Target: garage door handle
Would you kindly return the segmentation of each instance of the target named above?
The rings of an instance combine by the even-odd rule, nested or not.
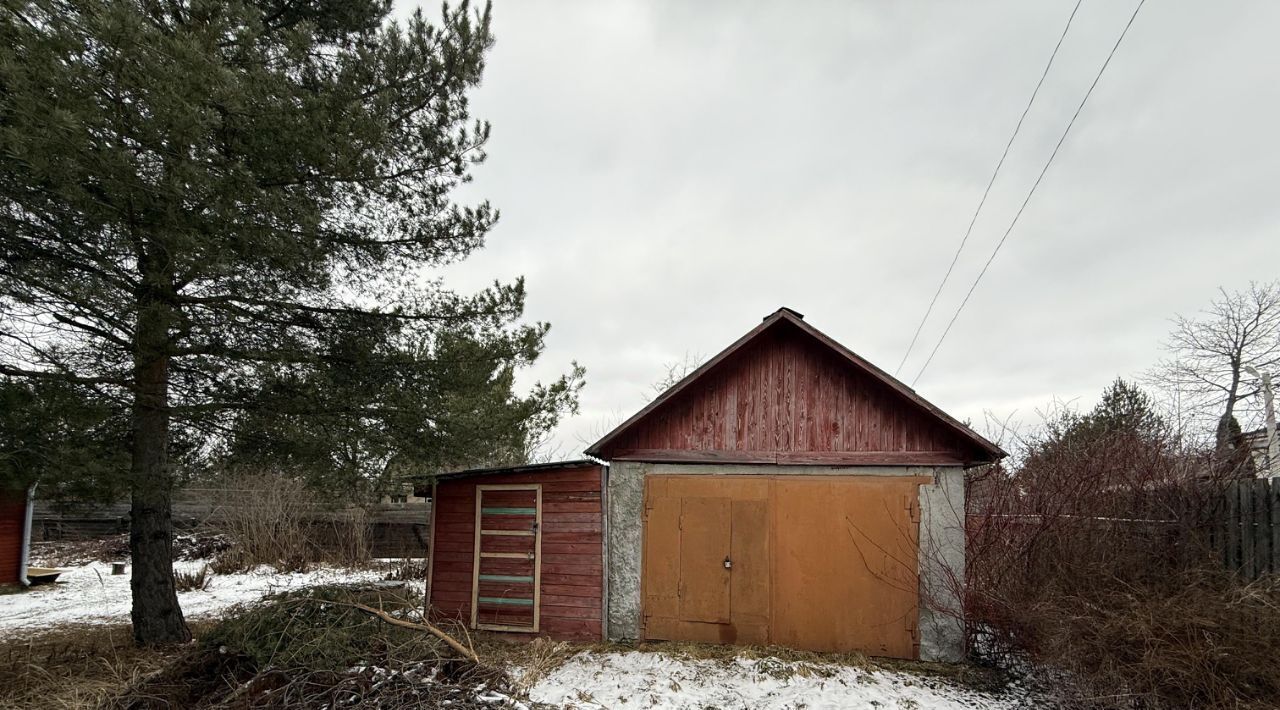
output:
[[[723,565],[725,569],[732,569],[732,561],[727,555],[724,560]]]

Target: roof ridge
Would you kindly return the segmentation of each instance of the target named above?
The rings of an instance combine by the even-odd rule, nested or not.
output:
[[[790,323],[829,349],[844,357],[850,364],[878,380],[995,458],[1001,458],[1007,455],[1005,451],[918,394],[915,390],[805,321],[803,315],[788,307],[780,307],[752,329],[662,393],[634,415],[620,424],[584,451],[585,455],[602,458],[601,449],[725,360],[731,355],[779,323]]]

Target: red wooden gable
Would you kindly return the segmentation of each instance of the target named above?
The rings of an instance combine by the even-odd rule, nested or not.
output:
[[[781,309],[752,331],[659,397],[650,405],[588,449],[586,453],[608,460],[763,463],[901,465],[978,464],[1002,458],[1004,452],[926,401],[909,388],[813,328],[791,310]]]

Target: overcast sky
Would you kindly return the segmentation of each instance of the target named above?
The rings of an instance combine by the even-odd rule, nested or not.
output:
[[[529,378],[551,379],[577,359],[588,371],[579,414],[556,433],[566,456],[642,406],[666,364],[692,353],[709,358],[783,304],[866,358],[893,372],[961,238],[988,178],[1075,2],[542,2],[499,0],[493,9],[497,42],[473,108],[494,125],[489,156],[460,200],[490,199],[503,215],[484,250],[446,273],[451,284],[464,290],[524,274],[529,291],[527,317],[552,323],[546,354]],[[1136,375],[1158,359],[1170,316],[1206,306],[1218,288],[1280,278],[1280,2],[1158,2],[1147,2],[1035,196],[916,390],[954,415],[979,423],[985,410],[1025,418],[1057,397],[1090,406],[1113,377]],[[1025,195],[1134,7],[1134,2],[1085,0],[936,310],[901,376],[909,384]]]

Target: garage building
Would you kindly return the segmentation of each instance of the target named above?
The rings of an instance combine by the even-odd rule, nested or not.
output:
[[[517,629],[582,639],[597,632],[609,638],[783,645],[795,648],[931,660],[959,660],[963,654],[963,621],[959,602],[964,568],[964,468],[997,461],[1005,452],[917,395],[914,391],[808,324],[800,314],[784,307],[585,451],[606,467],[583,462],[462,473],[442,480],[433,529],[431,603],[463,617],[477,608],[472,626],[513,630],[496,609],[521,608]],[[552,504],[529,493],[487,506],[479,496],[491,484],[554,485],[564,473],[556,465],[599,476],[594,497],[555,511],[589,515],[598,508],[603,518],[551,520]],[[523,543],[501,541],[500,524],[566,541],[557,570],[576,563],[576,606],[566,607],[560,584],[553,593],[534,594],[551,552],[536,550],[537,536]],[[488,572],[482,553],[517,544],[532,545],[520,573]],[[584,610],[601,615],[560,634],[540,620],[551,608]],[[468,480],[470,494],[443,489],[448,480]],[[444,576],[465,588],[440,588]],[[518,508],[519,515],[493,511]]]

